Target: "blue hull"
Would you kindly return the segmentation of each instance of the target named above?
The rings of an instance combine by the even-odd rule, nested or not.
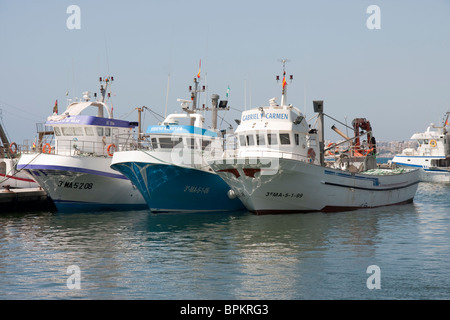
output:
[[[154,212],[190,212],[235,211],[246,210],[239,198],[230,199],[227,194],[230,189],[228,185],[215,173],[209,172],[172,165],[132,162],[130,163],[120,163],[112,165],[112,168],[120,172],[131,180],[141,193],[146,201],[149,208]]]

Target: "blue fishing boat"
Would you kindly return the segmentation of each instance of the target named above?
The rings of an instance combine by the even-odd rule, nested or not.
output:
[[[194,77],[194,88],[190,87],[191,91],[191,100],[180,100],[184,113],[170,114],[161,124],[149,126],[145,133],[139,135],[135,144],[120,143],[123,145],[133,145],[134,150],[115,152],[110,166],[124,175],[138,188],[152,212],[215,212],[236,211],[245,209],[242,203],[237,197],[228,197],[230,188],[208,165],[207,158],[223,153],[223,146],[224,136],[221,131],[217,130],[217,110],[228,108],[225,101],[219,101],[219,95],[212,95],[212,108],[197,108],[197,93],[205,91],[198,88],[198,80]],[[205,118],[200,112],[211,109],[213,115],[211,128],[204,128]]]

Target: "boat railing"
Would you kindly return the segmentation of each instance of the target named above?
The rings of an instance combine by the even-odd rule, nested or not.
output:
[[[123,151],[146,150],[153,150],[154,148],[151,140],[149,136],[143,133],[139,134],[133,132],[129,134],[120,134],[116,136],[116,139],[118,144],[119,150]]]
[[[26,144],[18,144],[14,142],[11,142],[9,146],[0,146],[0,158],[18,158],[23,153],[29,153],[32,151],[32,147]]]
[[[133,151],[156,152],[155,158],[164,159],[164,161],[169,161],[177,165],[206,170],[209,167],[206,160],[214,155],[215,156],[220,156],[223,152],[222,144],[216,144],[210,141],[201,146],[196,144],[188,145],[182,142],[181,137],[173,134],[173,140],[163,141],[157,142],[154,135],[151,137],[147,134],[133,134],[132,136],[126,135],[117,135],[117,141],[120,151]]]
[[[195,143],[192,144],[192,146],[188,146],[181,142],[182,137],[177,135],[173,135],[172,140],[162,142],[161,140],[157,141],[152,139],[149,134],[135,134],[131,135],[117,135],[118,146],[120,146],[120,151],[147,150],[164,150],[169,151],[173,149],[191,149],[197,153],[202,154],[208,154],[212,153],[217,154],[222,154],[223,150],[223,144],[216,145],[210,140],[206,140],[205,139],[206,143],[201,142],[201,147]],[[154,134],[152,137],[155,138]]]
[[[21,153],[43,153],[67,156],[72,156],[111,157],[115,151],[120,151],[120,145],[117,139],[113,138],[113,142],[85,140],[74,138],[72,139],[62,139],[54,140],[50,139],[41,141],[39,145],[33,144],[33,146],[22,146]]]
[[[54,148],[50,147],[46,143],[42,148],[41,152],[67,156],[108,156],[109,152],[111,156],[115,150],[111,150],[114,144],[108,144],[104,142],[95,141],[77,140],[74,139],[70,140],[58,140]]]
[[[311,160],[307,155],[279,150],[273,149],[251,149],[246,147],[245,149],[228,149],[224,150],[222,154],[222,158],[227,161],[240,158],[256,158],[260,157],[263,158],[267,157],[276,158],[290,159],[308,162]]]

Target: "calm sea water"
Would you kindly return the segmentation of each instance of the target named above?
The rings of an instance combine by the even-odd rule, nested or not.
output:
[[[42,212],[16,213],[4,213],[0,215],[0,299],[162,299],[167,300],[196,299],[268,299],[272,300],[339,299],[450,299],[450,185],[420,183],[414,204],[329,214],[321,213],[258,216],[245,212],[209,214],[152,214],[147,211],[63,214]],[[371,284],[380,284],[380,288],[368,289],[368,278],[376,275]],[[68,272],[68,268],[74,265],[79,268],[79,273]],[[378,266],[379,272],[367,272],[368,266]]]

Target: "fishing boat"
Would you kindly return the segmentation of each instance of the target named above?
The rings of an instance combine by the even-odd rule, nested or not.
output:
[[[217,212],[236,211],[244,209],[243,205],[239,199],[230,199],[227,195],[229,188],[225,182],[210,168],[206,160],[206,156],[223,150],[223,137],[221,131],[217,130],[217,111],[227,109],[227,100],[219,100],[219,95],[212,95],[212,108],[201,108],[197,107],[199,93],[205,91],[204,85],[201,89],[198,80],[194,77],[194,87],[190,86],[191,100],[178,99],[181,103],[183,113],[169,114],[161,124],[149,126],[146,131],[138,137],[137,142],[138,147],[133,150],[115,152],[110,166],[129,178],[137,187],[145,199],[150,210],[155,213],[168,212]],[[201,113],[205,111],[212,111],[212,123],[211,128],[204,127],[205,118]]]
[[[417,142],[418,148],[407,148],[403,150],[401,154],[395,156],[392,160],[392,164],[403,167],[412,167],[419,168],[421,181],[427,182],[450,183],[450,134],[447,130],[448,120],[450,112],[447,112],[442,126],[436,126],[432,122],[425,132],[416,133],[412,135],[411,139]]]
[[[113,118],[112,109],[105,102],[110,95],[107,91],[114,77],[100,78],[100,100],[94,92],[95,101],[91,101],[90,92],[83,92],[83,100],[70,103],[62,114],[58,114],[56,110],[47,120],[42,129],[38,130],[40,137],[36,153],[23,154],[17,166],[21,170],[27,171],[42,187],[52,199],[58,211],[64,212],[73,211],[91,211],[114,210],[146,209],[145,201],[135,186],[123,175],[111,169],[110,164],[113,153],[120,147],[116,138],[119,134],[128,136],[138,123]]]
[[[239,125],[235,131],[238,142],[236,149],[228,149],[219,157],[207,160],[211,167],[230,187],[229,196],[239,198],[249,211],[259,214],[291,213],[320,211],[331,212],[403,204],[412,202],[418,186],[418,170],[383,170],[377,167],[375,146],[371,126],[363,126],[369,122],[360,117],[353,122],[360,132],[361,126],[371,130],[364,133],[370,138],[364,145],[360,140],[361,134],[349,139],[353,150],[341,153],[336,161],[325,162],[325,152],[336,149],[336,143],[325,149],[323,101],[313,101],[314,110],[317,115],[316,125],[310,126],[303,113],[296,107],[287,103],[287,85],[285,67],[286,60],[283,60],[283,74],[281,104],[277,103],[275,98],[271,99],[268,106],[259,107],[243,112]]]
[[[17,169],[17,164],[22,152],[20,146],[15,142],[9,142],[8,136],[0,123],[0,137],[1,141],[0,152],[0,188],[8,189],[31,188],[38,188],[39,184],[27,173],[25,171],[21,171]]]

